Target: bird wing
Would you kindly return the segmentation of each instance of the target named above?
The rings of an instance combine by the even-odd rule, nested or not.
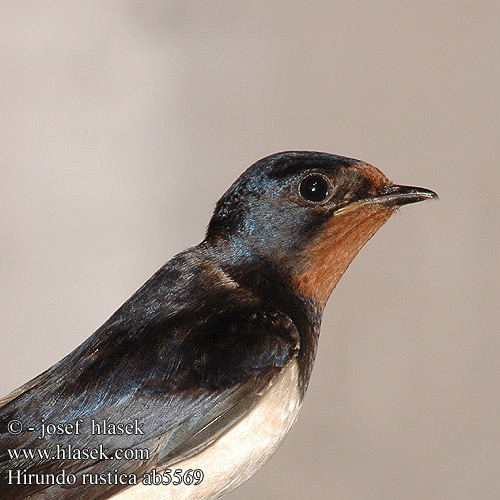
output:
[[[253,306],[236,305],[224,310],[200,310],[145,323],[132,333],[124,321],[110,321],[86,342],[52,368],[6,398],[0,410],[0,497],[14,500],[29,497],[47,499],[105,498],[128,485],[116,484],[108,477],[104,485],[82,484],[83,474],[103,475],[113,471],[123,474],[135,474],[138,478],[154,466],[171,464],[198,453],[212,443],[237,421],[247,414],[266,392],[278,374],[299,351],[299,337],[297,329],[291,319],[283,313],[263,311]],[[76,474],[76,485],[8,484],[9,470],[37,474]],[[19,420],[25,429],[29,427],[40,429],[41,422],[64,425],[73,424],[82,419],[82,431],[48,435],[41,439],[38,432],[9,433],[7,426],[12,420]],[[91,434],[91,422],[101,426],[104,421],[111,423],[136,423],[139,429],[131,434]],[[105,455],[54,457],[56,450],[69,450],[69,445],[74,450],[92,450],[101,447]],[[140,459],[123,461],[115,453],[122,449],[147,450],[148,454]],[[21,452],[12,456],[12,449]],[[32,450],[30,455],[21,450]]]

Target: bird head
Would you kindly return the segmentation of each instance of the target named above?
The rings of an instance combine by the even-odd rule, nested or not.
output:
[[[231,251],[223,254],[232,256],[234,268],[265,265],[279,275],[296,291],[322,308],[342,275],[362,247],[395,212],[400,206],[436,197],[436,193],[427,189],[394,184],[377,168],[362,161],[326,153],[297,151],[279,153],[266,157],[249,167],[218,201],[207,231],[206,242],[210,245],[231,245]]]

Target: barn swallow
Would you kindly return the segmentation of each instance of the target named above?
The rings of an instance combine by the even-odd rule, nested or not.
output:
[[[301,151],[276,153],[255,163],[242,174],[217,203],[203,242],[172,258],[81,345],[49,369],[0,401],[0,497],[8,499],[177,499],[206,500],[219,498],[249,478],[271,457],[295,421],[307,389],[317,349],[322,314],[330,294],[360,249],[400,206],[438,197],[432,190],[393,184],[379,169],[365,162],[326,153]],[[193,480],[193,471],[203,471],[203,480]],[[166,484],[177,471],[178,485]]]

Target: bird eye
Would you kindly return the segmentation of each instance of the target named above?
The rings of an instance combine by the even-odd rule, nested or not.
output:
[[[309,176],[302,180],[299,190],[302,197],[310,202],[318,203],[323,201],[329,196],[330,192],[330,185],[327,179],[323,176],[318,174],[314,174]]]

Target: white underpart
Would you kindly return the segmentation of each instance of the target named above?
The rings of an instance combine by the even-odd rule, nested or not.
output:
[[[165,486],[145,485],[140,483],[114,495],[111,500],[216,500],[247,480],[269,460],[296,420],[300,406],[300,399],[298,385],[298,367],[295,359],[284,369],[270,388],[251,412],[210,446],[198,454],[190,458],[169,466],[172,469],[180,469],[184,472],[189,469],[202,469],[205,479],[198,485],[189,485]]]

